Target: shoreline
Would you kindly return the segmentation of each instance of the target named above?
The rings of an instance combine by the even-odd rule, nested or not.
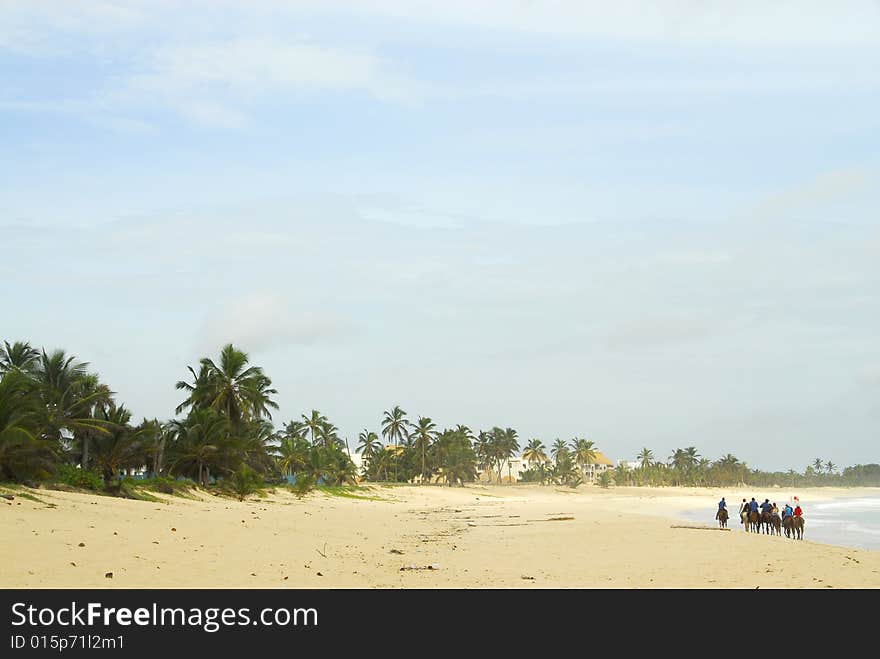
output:
[[[26,490],[40,502],[19,496],[0,508],[0,588],[171,588],[755,588],[880,588],[880,551],[811,542],[787,540],[712,528],[718,498],[758,497],[759,489],[686,488],[582,487],[471,484],[465,487],[398,485],[371,485],[349,497],[317,492],[299,500],[286,490],[240,502],[200,492],[193,499],[158,495],[160,503],[51,490]],[[815,488],[796,492],[806,503],[880,495],[880,488]],[[677,513],[707,506],[707,525],[683,527]],[[736,571],[729,566],[747,555],[753,565]]]

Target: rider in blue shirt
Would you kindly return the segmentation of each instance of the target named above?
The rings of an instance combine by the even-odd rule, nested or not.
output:
[[[760,506],[762,513],[766,513],[770,511],[772,507],[772,504],[770,504],[769,499],[765,499],[765,503],[764,501]]]
[[[784,520],[786,517],[794,515],[793,514],[793,510],[790,504],[786,504],[782,512],[781,518]]]
[[[754,498],[755,497],[752,497],[750,502],[749,503],[749,510],[752,512],[757,512],[758,508],[758,505]]]
[[[723,509],[727,510],[726,509],[726,502],[724,497],[723,496],[721,500],[718,504],[718,507],[719,511]]]

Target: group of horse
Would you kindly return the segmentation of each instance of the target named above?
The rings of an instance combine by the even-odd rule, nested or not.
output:
[[[787,516],[783,521],[778,513],[767,511],[768,512],[749,511],[745,510],[740,514],[742,523],[746,532],[762,533],[779,536],[784,532],[786,537],[799,540],[803,539],[804,521],[803,516]],[[716,515],[720,528],[727,528],[728,514],[727,509],[720,509]]]

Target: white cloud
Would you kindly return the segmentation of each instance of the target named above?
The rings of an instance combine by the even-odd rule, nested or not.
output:
[[[224,344],[232,342],[246,351],[264,350],[293,345],[306,345],[343,338],[353,330],[351,323],[330,313],[324,312],[300,311],[282,296],[274,293],[259,292],[228,301],[208,314],[198,334],[198,347],[202,350],[212,351]]]

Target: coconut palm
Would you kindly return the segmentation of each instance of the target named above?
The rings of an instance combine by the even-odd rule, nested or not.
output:
[[[426,417],[419,417],[417,422],[413,427],[411,435],[414,439],[415,448],[421,457],[421,475],[420,484],[424,483],[428,477],[426,456],[428,448],[433,441],[437,433],[436,426],[430,418]]]
[[[492,454],[491,437],[490,433],[486,431],[479,431],[477,437],[474,441],[474,449],[477,460],[478,469],[483,472],[489,470],[490,474],[489,479],[491,481]]]
[[[172,448],[173,458],[169,470],[173,473],[195,474],[200,485],[206,486],[210,478],[210,469],[219,467],[227,461],[230,450],[231,429],[229,419],[210,408],[193,410],[185,420],[174,422],[174,438]]]
[[[291,476],[303,470],[308,460],[309,450],[311,445],[302,435],[295,433],[291,434],[283,434],[280,439],[279,444],[275,451],[278,466],[282,473],[286,475]]]
[[[40,402],[35,383],[20,371],[10,370],[0,376],[0,480],[20,480],[34,476],[48,476],[53,472],[56,455],[56,445],[54,441],[42,438],[39,430]]]
[[[501,443],[501,451],[498,458],[506,461],[508,466],[508,476],[509,482],[512,482],[511,464],[510,459],[519,452],[519,445],[517,431],[508,427],[503,431]]]
[[[108,387],[100,382],[97,375],[87,372],[88,363],[77,362],[75,357],[66,355],[61,349],[48,354],[44,349],[33,367],[33,377],[37,384],[40,398],[40,427],[42,437],[54,441],[61,447],[79,434],[87,438],[81,442],[81,466],[88,467],[89,436],[94,433],[105,433],[107,423],[95,417],[95,410],[111,403],[113,394]]]
[[[558,439],[554,443],[551,450],[551,454],[553,458],[555,463],[559,462],[561,455],[569,453],[567,444],[564,440]]]
[[[359,443],[355,451],[361,454],[364,461],[368,463],[378,451],[382,450],[382,445],[376,433],[363,428],[359,435]]]
[[[442,471],[444,479],[449,486],[474,481],[476,477],[476,456],[470,440],[465,432],[458,430],[444,432],[435,443],[438,449],[442,449]]]
[[[16,342],[12,344],[5,340],[3,347],[0,347],[0,373],[4,373],[10,371],[15,370],[26,373],[31,373],[36,366],[40,357],[40,351],[33,348],[26,342]]]
[[[654,456],[652,451],[645,446],[640,452],[636,459],[640,462],[640,466],[643,470],[647,470],[653,463],[654,459]]]
[[[523,458],[530,465],[533,463],[542,463],[547,462],[548,458],[545,452],[545,448],[540,439],[532,439],[527,445],[523,453]]]
[[[193,377],[193,382],[178,381],[176,388],[187,391],[190,395],[177,407],[176,412],[180,413],[187,408],[210,407],[227,418],[233,426],[247,419],[272,418],[269,409],[278,409],[278,405],[269,397],[277,393],[259,366],[248,366],[249,360],[247,353],[237,349],[231,344],[227,344],[221,350],[219,365],[207,357],[200,360],[200,367],[198,375],[192,367],[187,367]]]
[[[582,474],[586,477],[586,466],[594,463],[598,454],[594,447],[595,443],[591,440],[576,438],[572,441],[572,452],[575,462],[581,469]]]
[[[149,425],[144,425],[136,429],[130,425],[131,413],[122,406],[111,405],[98,411],[99,418],[105,422],[106,432],[95,433],[90,437],[92,448],[92,462],[102,476],[105,487],[110,485],[123,468],[131,467],[141,462],[141,447],[151,429]]]
[[[323,426],[329,420],[317,410],[312,409],[310,416],[302,415],[303,423],[305,427],[311,434],[312,439],[311,440],[312,445],[317,445],[319,436],[322,432]]]
[[[837,468],[837,467],[832,461],[828,460],[825,464],[825,469],[828,474],[830,474],[834,473]]]
[[[816,458],[813,462],[813,467],[816,471],[821,473],[823,471],[824,467],[824,463],[822,459],[820,458]]]
[[[318,437],[325,449],[329,449],[332,446],[336,446],[340,448],[344,447],[344,441],[339,437],[338,433],[339,429],[333,424],[327,420],[324,420],[320,425]]]
[[[409,435],[408,430],[411,424],[406,418],[406,412],[397,405],[392,410],[384,412],[381,432],[387,443],[397,446],[401,444],[403,440],[408,439]],[[395,482],[397,479],[397,470],[398,456],[396,451],[393,451],[394,462]]]

